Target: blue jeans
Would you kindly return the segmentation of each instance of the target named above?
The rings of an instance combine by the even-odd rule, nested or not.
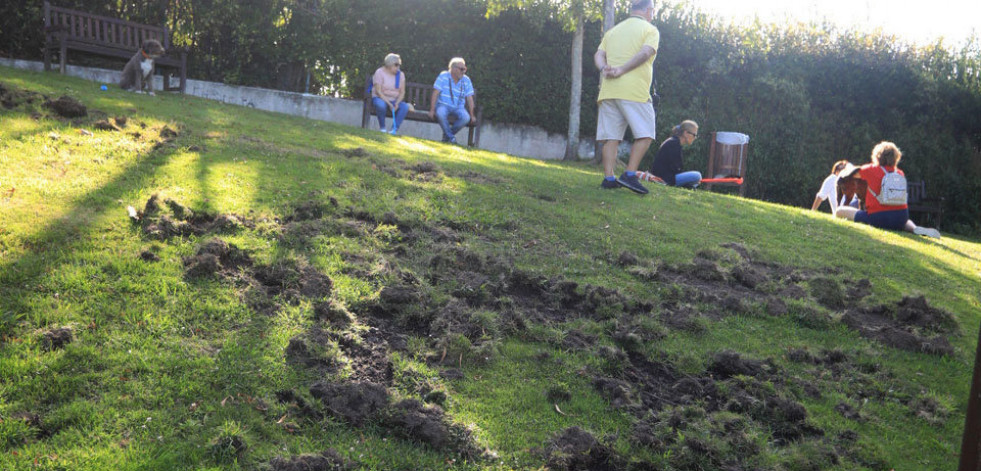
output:
[[[375,108],[375,112],[378,119],[380,130],[384,131],[386,129],[385,124],[386,116],[392,115],[388,104],[382,99],[377,97],[373,97],[372,101]],[[405,118],[409,110],[408,104],[404,102],[400,102],[396,111],[394,119],[394,130],[398,130]]]
[[[693,188],[697,187],[703,176],[697,171],[688,171],[677,174],[675,178],[675,186],[682,187],[688,187]]]
[[[867,224],[882,229],[886,229],[902,231],[909,217],[908,209],[899,209],[897,210],[882,211],[870,214],[866,211],[858,211],[855,215],[854,221]]]
[[[470,122],[470,116],[464,107],[454,108],[444,105],[437,105],[435,112],[436,118],[443,131],[444,136],[442,140],[445,142],[456,142],[455,137],[456,133]],[[452,127],[449,125],[449,116],[453,116],[455,119]]]

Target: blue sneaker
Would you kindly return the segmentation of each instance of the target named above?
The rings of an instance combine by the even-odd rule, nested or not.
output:
[[[639,194],[648,194],[649,192],[647,188],[642,185],[636,175],[632,176],[628,176],[624,173],[615,181],[621,186],[623,186]]]
[[[616,180],[608,180],[604,178],[602,181],[601,186],[602,189],[616,189],[620,187]]]

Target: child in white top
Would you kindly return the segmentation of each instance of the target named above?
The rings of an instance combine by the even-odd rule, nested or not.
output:
[[[811,210],[817,210],[824,200],[828,200],[831,207],[831,213],[835,214],[839,205],[844,206],[846,203],[844,195],[839,202],[837,191],[837,186],[839,178],[839,174],[845,167],[849,165],[849,162],[845,160],[840,160],[833,165],[831,174],[823,181],[820,191],[816,195]]]

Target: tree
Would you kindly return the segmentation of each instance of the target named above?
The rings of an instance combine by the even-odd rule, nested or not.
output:
[[[595,21],[602,18],[604,2],[608,0],[487,0],[487,16],[492,17],[507,9],[516,9],[524,11],[541,20],[550,19],[558,21],[563,25],[564,29],[573,33],[570,74],[571,84],[568,132],[564,160],[574,160],[578,159],[580,115],[582,88],[582,63],[584,28],[585,21]]]

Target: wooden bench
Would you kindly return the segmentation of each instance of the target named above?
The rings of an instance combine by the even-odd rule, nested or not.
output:
[[[96,15],[70,9],[53,6],[48,2],[44,2],[44,32],[45,36],[44,55],[45,71],[50,70],[51,55],[54,50],[59,52],[61,74],[66,72],[67,52],[70,49],[129,60],[139,49],[146,39],[157,39],[163,46],[168,54],[155,59],[155,68],[163,73],[163,90],[184,92],[186,87],[186,50],[172,51],[169,31],[164,27],[152,26]],[[175,74],[179,79],[179,85],[171,87],[170,82],[171,74]]]
[[[925,182],[922,180],[915,182],[908,182],[908,208],[910,213],[920,213],[925,215],[924,221],[917,222],[917,224],[925,223],[928,218],[932,217],[933,227],[940,228],[942,222],[943,210],[943,198],[929,198],[925,190]]]
[[[406,82],[406,91],[404,101],[412,105],[416,109],[408,113],[405,119],[411,121],[437,123],[436,119],[430,119],[428,112],[430,107],[433,89],[432,84]],[[482,122],[482,109],[476,102],[476,98],[474,96],[476,120],[467,124],[468,131],[468,147],[475,147],[479,145],[480,133],[480,126]],[[368,84],[372,78],[369,76],[365,89],[363,104],[362,128],[368,128],[371,120],[375,115],[375,111],[371,95],[368,91]],[[451,123],[454,118],[450,117]]]

